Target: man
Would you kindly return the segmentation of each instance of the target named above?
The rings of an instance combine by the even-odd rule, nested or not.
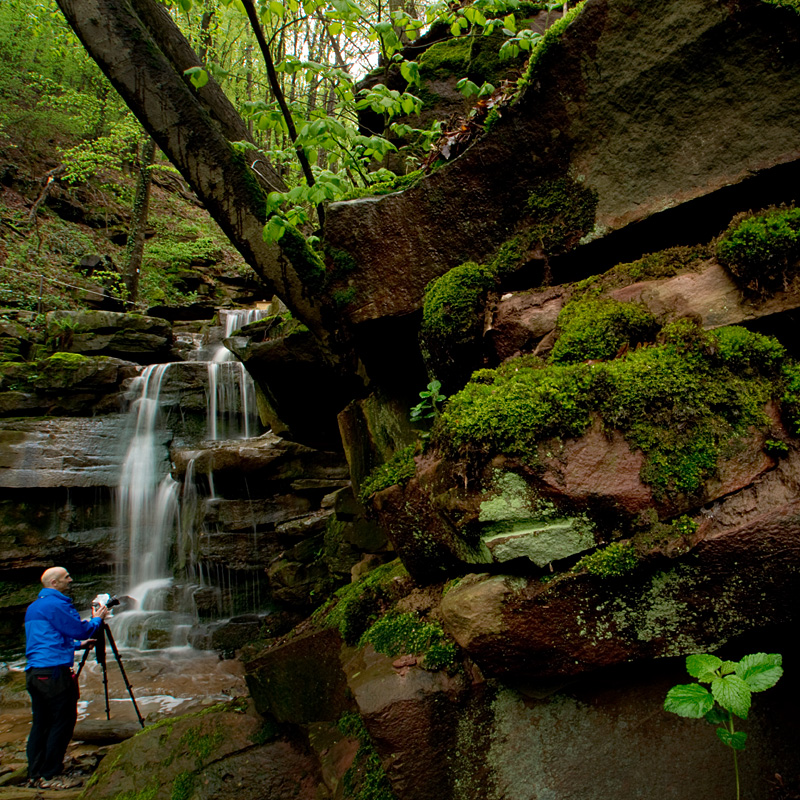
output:
[[[27,744],[28,776],[32,783],[46,789],[62,770],[64,756],[73,732],[77,716],[78,687],[73,671],[74,653],[81,641],[92,637],[108,614],[108,610],[104,605],[92,606],[92,620],[82,621],[71,600],[66,594],[73,579],[64,567],[51,567],[40,577],[43,588],[34,602],[28,607],[25,618],[27,669],[26,684],[32,700],[32,726]]]

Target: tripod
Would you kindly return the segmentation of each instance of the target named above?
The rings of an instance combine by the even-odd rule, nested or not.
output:
[[[75,677],[79,676],[85,664],[92,649],[94,649],[96,656],[96,661],[102,668],[105,701],[106,720],[110,719],[108,680],[106,657],[106,639],[110,645],[140,724],[143,729],[145,724],[135,699],[132,687],[126,673],[115,641],[112,634],[105,621],[101,622],[95,633],[95,642],[94,647],[87,647],[85,651]]]

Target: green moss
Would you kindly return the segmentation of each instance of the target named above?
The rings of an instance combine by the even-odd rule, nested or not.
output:
[[[764,446],[765,451],[772,456],[779,457],[786,455],[789,450],[788,444],[784,441],[772,439],[766,439]]]
[[[590,574],[603,578],[619,577],[633,571],[638,564],[639,559],[633,547],[630,543],[615,542],[580,559],[574,569],[578,571],[584,569]]]
[[[295,228],[287,225],[279,242],[282,253],[289,260],[301,281],[308,291],[313,294],[319,294],[324,290],[327,280],[327,275],[325,266],[319,254],[311,248],[304,236]]]
[[[784,381],[784,390],[781,399],[784,413],[788,420],[791,429],[796,435],[800,435],[800,364],[793,362],[788,362],[782,366],[782,374]]]
[[[388,607],[392,601],[391,585],[396,579],[407,578],[408,574],[401,561],[397,559],[371,571],[359,581],[342,587],[335,592],[335,605],[328,604],[315,612],[316,620],[326,625],[338,628],[345,642],[350,645],[355,645],[366,630]]]
[[[717,244],[717,258],[731,273],[742,287],[752,289],[770,288],[782,284],[790,271],[794,271],[800,258],[800,208],[773,208],[745,218],[736,218]]]
[[[417,184],[424,176],[423,170],[415,170],[403,175],[398,175],[389,180],[379,181],[364,187],[356,187],[350,190],[343,199],[348,200],[372,196],[380,196],[397,192],[403,191]]]
[[[393,657],[404,654],[423,656],[423,663],[426,669],[437,670],[449,666],[454,662],[457,650],[456,645],[447,639],[439,623],[422,621],[417,614],[412,612],[402,613],[393,612],[386,615],[374,623],[362,636],[359,644],[363,646],[370,643],[378,653]]]
[[[405,483],[414,476],[416,467],[414,459],[417,445],[410,445],[396,452],[389,461],[373,470],[367,478],[363,481],[359,495],[362,502],[366,502],[371,495],[392,485]]]
[[[534,240],[539,242],[546,254],[558,254],[570,249],[586,234],[593,229],[598,198],[596,192],[567,177],[561,177],[556,179],[543,181],[532,191],[528,199],[527,207],[534,221],[531,233]]]
[[[70,367],[77,367],[90,361],[90,358],[81,354],[65,352],[55,352],[47,360],[48,362],[57,363],[62,366],[69,368]]]
[[[784,6],[789,8],[793,10],[797,13],[800,13],[800,0],[763,0],[763,1],[773,5]]]
[[[582,11],[585,1],[580,2],[559,20],[549,27],[532,51],[524,74],[517,83],[517,96],[521,96],[533,80],[544,58],[558,42],[563,33]]]
[[[495,370],[479,370],[463,390],[452,397],[433,433],[440,447],[455,456],[473,455],[486,458],[500,452],[535,462],[538,444],[551,437],[572,438],[584,434],[594,415],[600,416],[606,427],[619,429],[632,446],[642,450],[646,458],[641,477],[659,493],[694,493],[715,473],[718,461],[732,444],[747,437],[752,426],[766,430],[770,423],[763,409],[767,401],[784,393],[784,402],[794,423],[800,422],[800,370],[780,371],[784,350],[774,340],[741,329],[706,332],[687,320],[665,327],[660,343],[638,349],[612,361],[589,364],[548,365],[528,356],[508,362]]]
[[[350,287],[347,289],[334,291],[331,295],[332,302],[335,308],[342,309],[354,301],[357,295],[356,287]]]
[[[224,735],[222,730],[218,730],[211,733],[201,733],[198,728],[194,727],[186,730],[180,740],[180,744],[187,750],[197,756],[201,762],[206,760],[223,741]]]
[[[560,333],[551,353],[552,362],[558,364],[575,363],[591,359],[612,359],[623,345],[635,345],[653,339],[658,327],[655,318],[649,310],[642,305],[610,299],[581,298],[568,303],[559,314],[557,325]]]
[[[111,800],[151,800],[155,797],[159,787],[153,785],[139,791],[132,791],[122,792],[115,795]]]
[[[487,268],[472,262],[467,262],[452,269],[440,277],[430,282],[426,288],[423,305],[422,335],[427,339],[436,338],[450,340],[470,335],[475,327],[479,309],[484,295],[493,282],[492,276]]]
[[[342,716],[339,721],[339,728],[343,735],[359,741],[359,747],[351,765],[343,777],[344,800],[396,800],[383,767],[361,718],[357,713],[349,713]]]
[[[173,781],[170,800],[189,800],[193,793],[197,778],[196,774],[190,771],[185,771],[178,774]]]
[[[618,264],[604,276],[594,278],[601,280],[604,288],[611,288],[645,280],[655,280],[673,277],[683,271],[694,269],[712,256],[711,248],[707,245],[679,246],[648,254],[635,261]]]

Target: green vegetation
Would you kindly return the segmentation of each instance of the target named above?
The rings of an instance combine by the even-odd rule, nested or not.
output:
[[[583,435],[596,414],[607,427],[620,430],[632,446],[641,449],[646,457],[641,478],[659,493],[694,493],[715,473],[718,460],[731,442],[748,435],[751,426],[764,429],[770,426],[763,408],[768,400],[781,396],[785,383],[780,370],[784,349],[773,339],[735,327],[706,332],[688,319],[664,327],[657,342],[605,363],[549,365],[529,355],[506,363],[495,370],[478,370],[464,389],[450,399],[433,433],[439,446],[452,454],[491,455],[503,453],[536,463],[537,444],[551,437],[566,438]]]
[[[361,502],[366,502],[371,495],[392,485],[405,483],[414,476],[416,467],[414,457],[417,446],[412,444],[396,452],[389,461],[375,468],[363,482],[359,494]]]
[[[457,649],[455,644],[447,639],[439,623],[422,621],[415,612],[402,613],[390,612],[374,623],[363,635],[359,643],[362,647],[369,642],[377,652],[392,657],[407,654],[423,657],[423,664],[426,669],[437,670],[451,665],[455,659]]]
[[[613,358],[622,346],[639,344],[653,339],[658,327],[654,316],[644,306],[634,303],[625,303],[609,299],[582,298],[568,303],[559,314],[557,325],[560,333],[550,357],[554,364],[568,364],[594,359],[604,360]]]
[[[338,628],[345,642],[350,645],[355,645],[367,629],[393,602],[393,584],[396,579],[408,578],[408,574],[400,560],[396,559],[371,571],[357,583],[352,583],[342,587],[334,593],[335,605],[327,604],[315,612],[315,618],[325,625]]]
[[[453,344],[466,338],[471,340],[476,326],[480,325],[480,307],[486,292],[493,284],[493,276],[487,268],[472,262],[467,262],[450,270],[440,277],[430,282],[426,288],[423,304],[423,319],[421,327],[421,335],[427,342],[444,341]]]
[[[633,546],[630,542],[614,542],[603,548],[581,558],[574,568],[575,571],[586,570],[589,574],[603,578],[619,577],[632,571],[637,567],[639,560]]]
[[[774,686],[783,674],[781,654],[754,653],[743,657],[739,662],[724,661],[714,655],[702,654],[688,656],[686,660],[687,673],[698,682],[674,686],[667,694],[664,704],[664,709],[683,717],[705,720],[716,727],[717,737],[733,751],[737,800],[741,797],[738,764],[738,751],[745,749],[747,736],[745,732],[735,730],[735,716],[746,721],[751,706],[752,694],[766,690]],[[710,684],[710,691],[706,688],[700,684]]]
[[[784,283],[788,274],[795,269],[800,258],[800,208],[773,208],[745,218],[737,217],[717,244],[717,258],[743,287],[755,290],[778,287]]]
[[[584,2],[580,2],[560,19],[548,28],[544,35],[540,38],[531,53],[525,73],[518,82],[517,95],[522,95],[533,79],[540,64],[546,55],[558,42],[562,34],[582,11]]]
[[[597,194],[569,177],[562,177],[544,181],[531,192],[527,202],[527,208],[533,218],[533,227],[530,233],[532,240],[539,243],[543,251],[548,255],[562,253],[574,246],[586,234],[593,229],[598,198]]]
[[[622,263],[615,266],[605,275],[589,280],[598,280],[605,289],[641,281],[662,279],[672,277],[683,271],[695,269],[712,255],[712,248],[707,245],[697,245],[695,246],[679,246],[648,254],[633,262]]]
[[[190,771],[185,771],[178,774],[173,781],[170,800],[188,800],[192,795],[197,779],[197,775]]]
[[[359,742],[359,746],[352,764],[343,776],[344,800],[396,800],[388,779],[365,726],[360,716],[356,713],[346,713],[340,719],[338,725],[342,734]]]

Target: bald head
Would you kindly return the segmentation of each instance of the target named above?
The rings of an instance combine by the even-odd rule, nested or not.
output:
[[[72,581],[71,577],[66,569],[62,567],[55,566],[48,569],[41,575],[41,582],[44,588],[51,588],[63,593],[68,589]]]

